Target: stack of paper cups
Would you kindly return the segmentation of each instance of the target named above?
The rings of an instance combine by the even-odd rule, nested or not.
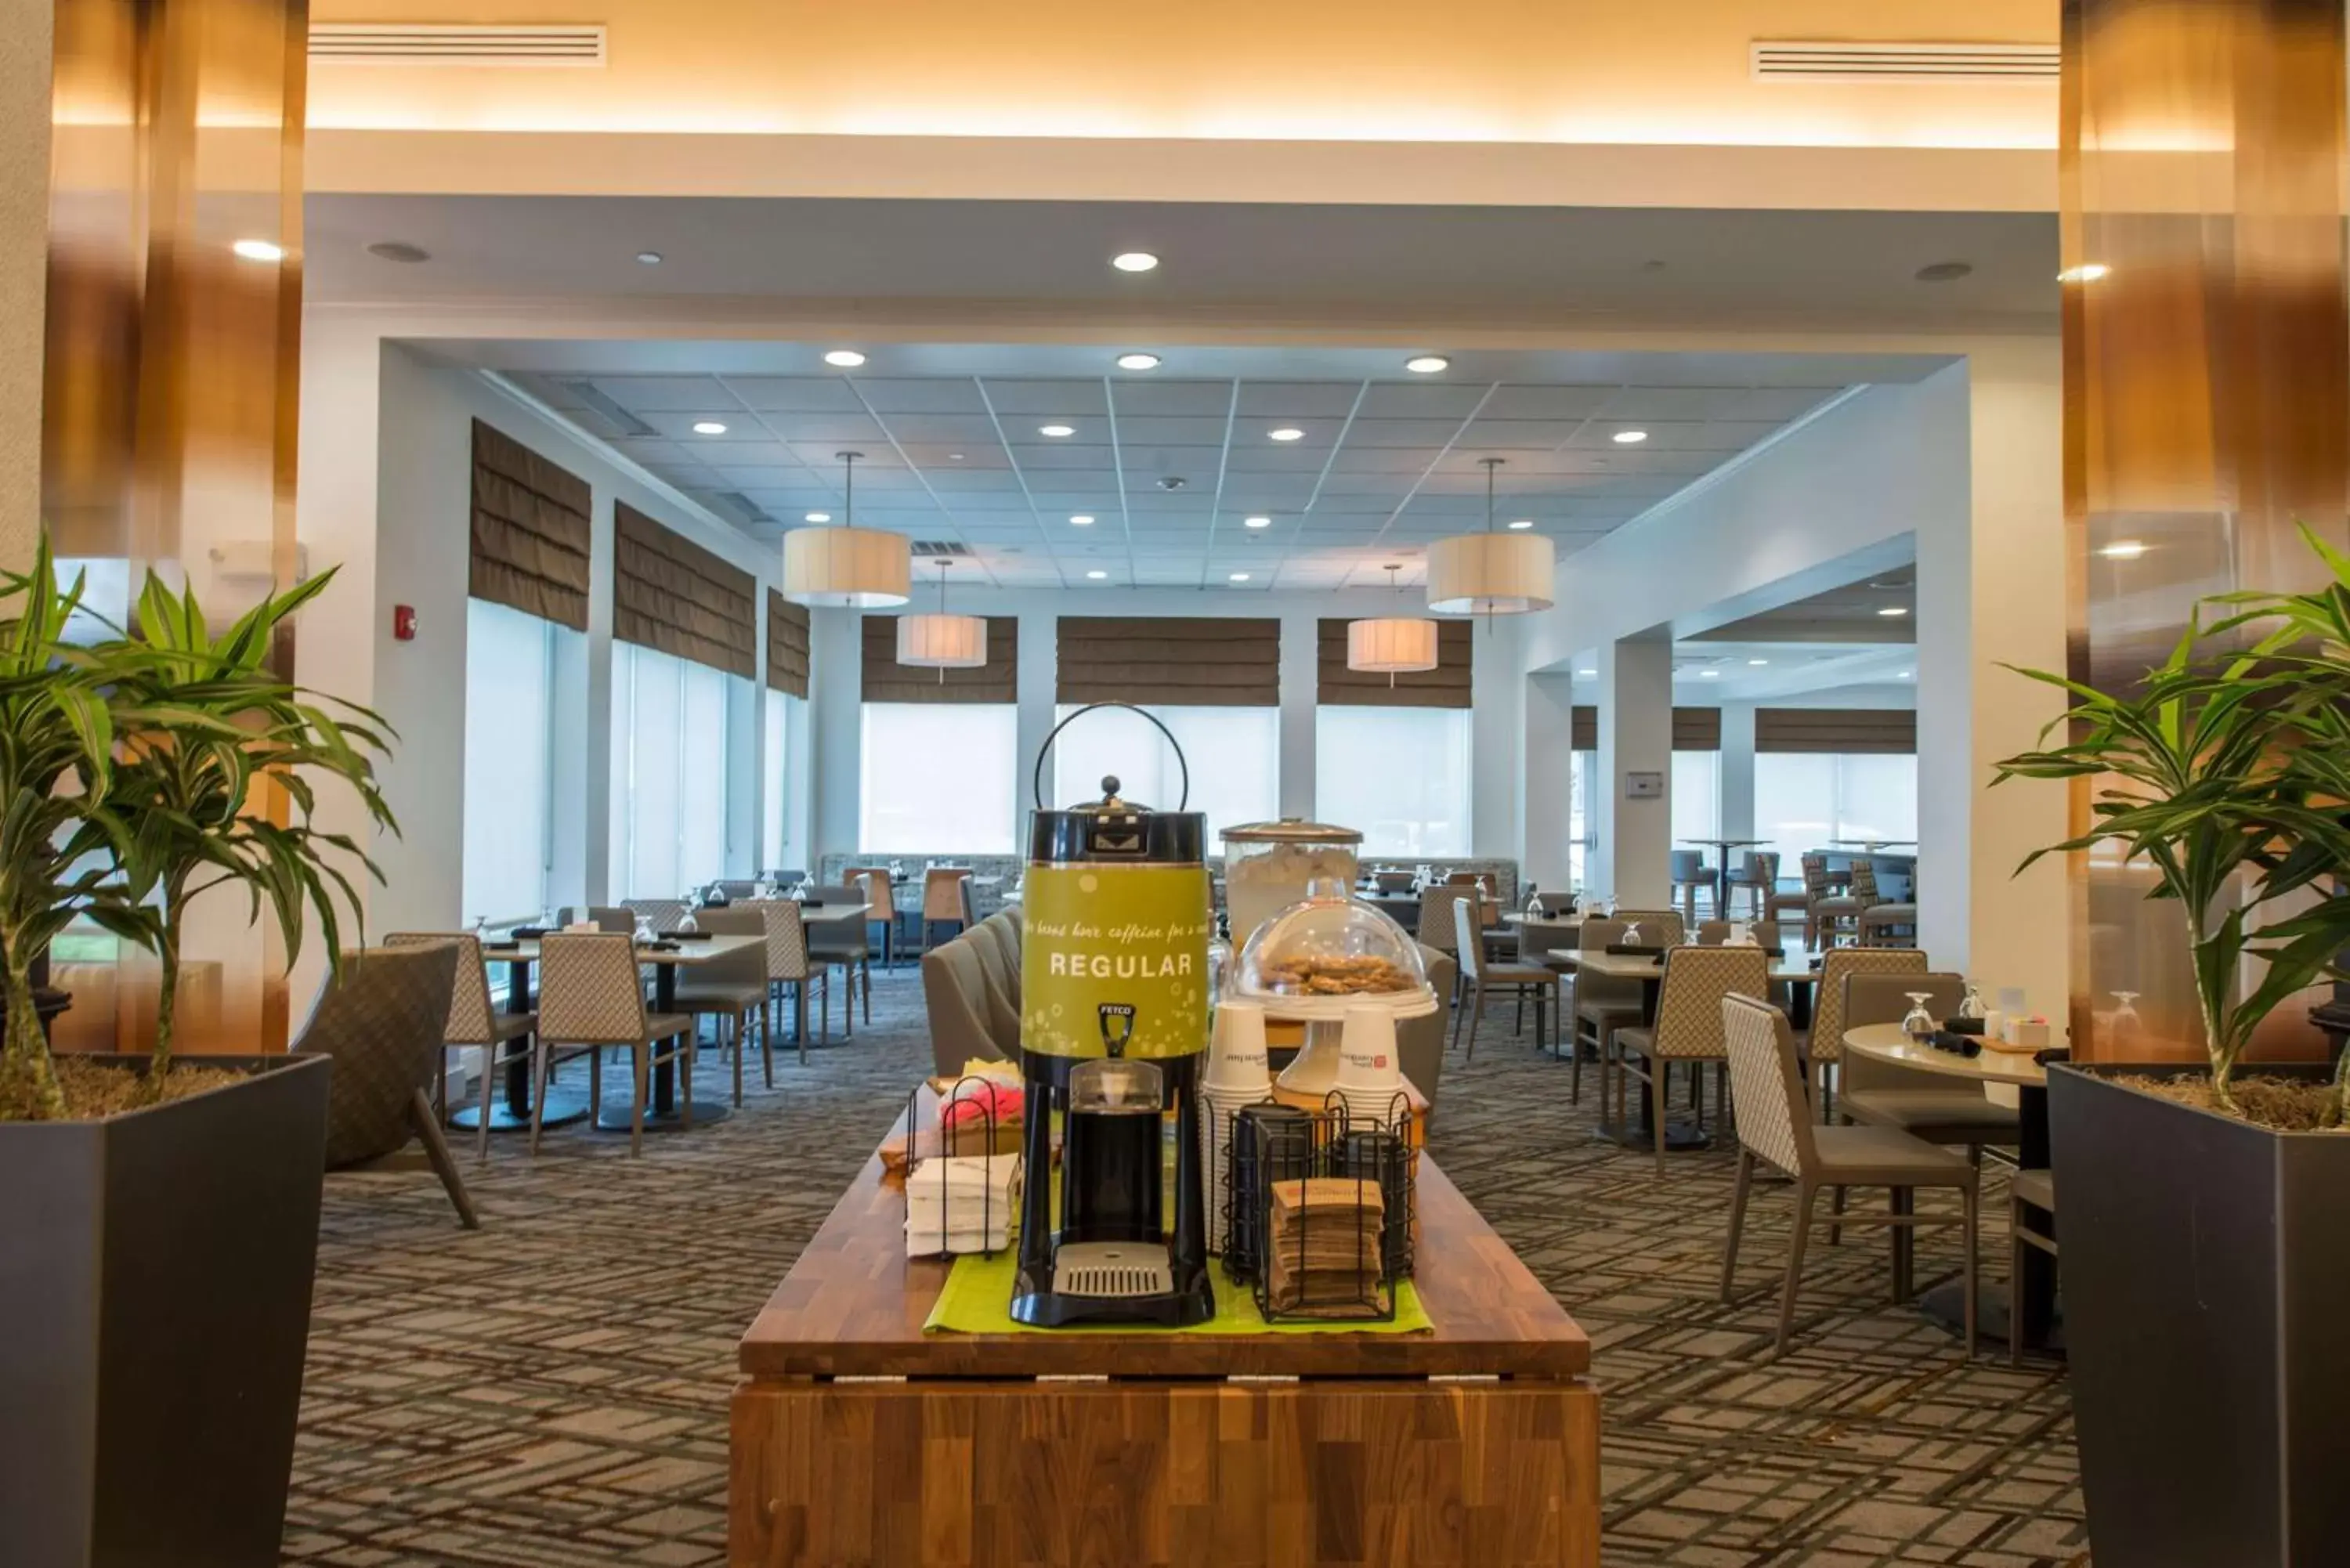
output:
[[[1330,1096],[1346,1106],[1350,1127],[1357,1128],[1375,1127],[1394,1131],[1405,1110],[1394,1013],[1384,1007],[1349,1007],[1345,1013],[1336,1075]]]
[[[1200,1090],[1202,1166],[1205,1174],[1210,1251],[1221,1254],[1226,1247],[1230,1210],[1230,1156],[1232,1130],[1242,1109],[1269,1098],[1270,1077],[1263,1009],[1258,1003],[1224,1000],[1214,1008],[1210,1051]]]

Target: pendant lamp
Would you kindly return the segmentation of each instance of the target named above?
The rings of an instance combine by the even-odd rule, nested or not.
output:
[[[1434,621],[1419,618],[1374,618],[1350,622],[1347,630],[1347,666],[1351,670],[1388,673],[1392,688],[1395,673],[1424,671],[1438,668],[1438,626]],[[1390,587],[1401,594],[1396,576],[1400,566],[1391,563],[1385,567],[1390,576]]]
[[[987,662],[987,628],[984,618],[946,613],[946,572],[951,562],[938,559],[940,606],[937,613],[903,616],[897,620],[897,661],[902,666],[937,668],[943,684],[946,670],[983,668]]]
[[[836,454],[845,464],[845,526],[796,528],[785,535],[783,552],[784,594],[790,601],[806,606],[883,609],[908,603],[910,586],[910,544],[903,535],[885,530],[858,530],[853,524],[853,464],[865,454],[844,451]]]
[[[1517,614],[1549,609],[1555,602],[1555,554],[1550,541],[1534,533],[1497,533],[1493,531],[1494,476],[1503,458],[1482,458],[1488,474],[1486,532],[1440,539],[1430,547],[1426,590],[1427,607],[1432,612],[1452,614]]]

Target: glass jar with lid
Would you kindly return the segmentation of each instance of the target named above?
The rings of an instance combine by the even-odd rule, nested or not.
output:
[[[1262,923],[1239,952],[1226,994],[1262,1002],[1271,1015],[1295,1019],[1342,1018],[1346,1007],[1368,1002],[1388,1005],[1406,1017],[1434,1010],[1419,946],[1400,926],[1372,905],[1351,898],[1346,885],[1334,879],[1316,879],[1306,897]]]
[[[1267,919],[1305,898],[1316,881],[1334,880],[1342,890],[1352,888],[1358,874],[1361,831],[1294,817],[1231,826],[1220,834],[1224,846],[1226,900],[1232,940],[1236,948],[1244,946]]]

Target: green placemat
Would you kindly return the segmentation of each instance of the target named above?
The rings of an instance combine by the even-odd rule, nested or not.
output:
[[[1398,1285],[1397,1313],[1392,1322],[1325,1321],[1267,1323],[1257,1310],[1252,1289],[1225,1280],[1218,1270],[1213,1282],[1217,1314],[1205,1323],[1181,1329],[1154,1330],[1131,1324],[1105,1324],[1051,1329],[1016,1323],[1008,1313],[1016,1271],[1016,1255],[1008,1250],[994,1256],[967,1255],[957,1258],[925,1324],[925,1333],[1003,1334],[1030,1332],[1056,1334],[1163,1332],[1184,1334],[1253,1334],[1299,1333],[1409,1333],[1432,1331],[1433,1327],[1409,1280]]]

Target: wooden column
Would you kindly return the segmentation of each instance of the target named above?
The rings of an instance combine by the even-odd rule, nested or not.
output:
[[[297,575],[294,505],[301,290],[301,179],[307,23],[307,0],[57,0],[41,470],[43,515],[60,560],[88,574],[91,604],[121,620],[148,567],[192,582],[211,616],[224,620]],[[273,927],[253,927],[241,895],[192,909],[186,956],[210,995],[181,1012],[183,1049],[282,1049],[286,1033],[286,957]],[[142,1047],[152,1012],[153,964],[107,937],[73,934],[57,947],[57,981],[77,995],[57,1033],[61,1045]],[[265,783],[250,808],[284,815],[283,791]],[[291,639],[276,652],[280,669],[294,671]]]
[[[2241,587],[2300,588],[2312,581],[2294,523],[2304,519],[2341,544],[2350,534],[2350,316],[2344,301],[2345,14],[2341,0],[2064,0],[2061,147],[2066,487],[2072,674],[2102,686],[2128,681],[2169,650],[2200,597]],[[2128,1055],[2200,1058],[2199,1031],[2178,906],[2144,901],[2154,875],[2106,850],[2074,858],[2074,1041],[2078,1056],[2106,1054],[2105,1020],[2117,991],[2135,991],[2147,1029]],[[2264,1051],[2294,1054],[2318,1038],[2292,1004],[2273,1017]],[[2091,789],[2075,784],[2074,830],[2086,826]]]

